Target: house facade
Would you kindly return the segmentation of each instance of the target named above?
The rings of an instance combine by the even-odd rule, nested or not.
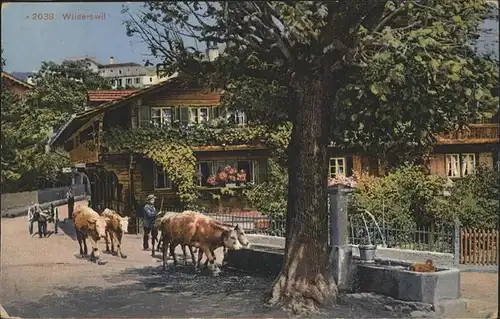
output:
[[[494,117],[482,123],[469,124],[466,128],[446,133],[441,133],[436,136],[437,141],[433,147],[431,153],[425,158],[424,165],[428,174],[436,175],[453,180],[467,176],[474,173],[476,167],[480,165],[492,168],[496,168],[500,167],[500,135],[499,112]],[[387,170],[387,166],[384,161],[374,156],[369,156],[365,154],[354,155],[348,152],[343,152],[333,147],[329,147],[329,177],[333,178],[339,174],[350,176],[355,172],[359,174],[364,173],[368,173],[372,175],[383,175]]]
[[[30,84],[26,82],[20,80],[6,72],[2,72],[2,82],[3,82],[8,85],[17,96],[21,97],[25,95],[27,91],[34,87]]]
[[[163,208],[176,207],[180,202],[175,184],[160,163],[156,162],[139,150],[126,152],[113,150],[103,142],[109,129],[118,127],[133,132],[147,127],[168,125],[177,121],[183,127],[209,123],[226,114],[220,106],[220,94],[216,92],[207,92],[191,84],[186,85],[184,79],[176,78],[170,80],[103,104],[81,113],[77,114],[60,129],[50,142],[52,146],[64,146],[69,153],[74,167],[88,176],[91,184],[91,196],[92,206],[98,211],[106,207],[113,208],[133,217],[150,193],[158,197],[157,207],[163,202]],[[213,210],[224,211],[239,211],[250,208],[241,193],[244,187],[234,186],[235,196],[220,196],[223,187],[214,186],[209,183],[209,178],[229,166],[240,172],[244,170],[246,177],[246,182],[259,183],[267,179],[267,160],[270,152],[265,146],[253,142],[239,141],[234,143],[205,145],[199,144],[190,146],[196,158],[197,177],[196,182],[198,199],[198,203]],[[246,122],[239,116],[239,127],[245,127]]]

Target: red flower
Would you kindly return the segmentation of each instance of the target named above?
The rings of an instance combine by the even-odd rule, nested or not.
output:
[[[223,171],[221,172],[219,172],[218,176],[219,180],[223,181],[227,181],[228,177],[227,173]]]
[[[242,169],[237,175],[237,180],[240,182],[245,182],[246,180],[246,174],[244,170]]]
[[[236,181],[236,177],[233,175],[229,175],[229,181],[233,181],[232,182]]]
[[[210,176],[209,178],[208,176],[207,182],[208,184],[213,186],[217,185],[217,182],[215,177],[214,176]]]

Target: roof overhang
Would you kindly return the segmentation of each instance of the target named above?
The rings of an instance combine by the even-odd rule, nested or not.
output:
[[[28,89],[30,89],[34,87],[34,86],[26,82],[20,80],[5,72],[2,72],[2,78],[4,78],[4,77],[9,80],[19,85],[23,86]]]

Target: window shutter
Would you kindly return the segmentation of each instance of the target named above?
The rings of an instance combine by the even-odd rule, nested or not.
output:
[[[346,177],[349,177],[353,175],[353,158],[351,157],[346,157],[346,173],[345,171]]]
[[[254,172],[256,179],[255,183],[262,183],[266,181],[267,181],[267,160],[265,159],[261,159],[263,160],[258,160],[254,161]]]
[[[148,106],[140,106],[139,109],[139,127],[143,127],[148,126],[150,125],[151,115],[150,107]]]
[[[185,107],[181,107],[180,110],[180,121],[182,125],[186,125],[189,124],[189,109]]]
[[[221,115],[219,114],[220,108],[218,107],[213,107],[213,118],[215,119],[219,117]]]
[[[171,108],[173,109],[172,110],[173,114],[172,112],[173,123],[180,122],[180,116],[179,111],[180,107],[176,106]]]
[[[208,110],[209,122],[212,122],[213,121],[215,117],[214,116],[214,111],[215,107],[208,107]]]
[[[153,161],[149,159],[141,159],[141,181],[142,191],[150,191],[154,189],[154,178]]]

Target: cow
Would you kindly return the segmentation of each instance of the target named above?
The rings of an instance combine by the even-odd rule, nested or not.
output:
[[[166,212],[164,213],[158,214],[156,218],[154,223],[154,227],[159,231],[156,232],[160,233],[160,238],[158,242],[157,250],[160,250],[160,246],[163,242],[163,237],[162,235],[163,233],[161,229],[161,225],[163,221],[171,217],[175,216],[180,213],[174,212]],[[181,245],[183,253],[184,259],[184,265],[187,265],[187,258],[186,247],[188,247],[192,258],[193,264],[196,264],[196,261],[193,249],[193,247],[188,245]],[[154,256],[154,245],[152,251],[152,256]]]
[[[116,241],[117,247],[117,255],[122,258],[127,258],[127,256],[122,253],[121,248],[122,235],[128,233],[128,229],[129,217],[123,217],[116,213],[116,211],[107,208],[103,211],[102,216],[108,219],[106,226],[105,238],[106,244],[106,252],[114,253],[114,244]],[[109,246],[108,236],[110,237],[111,243],[111,252]]]
[[[92,252],[90,258],[91,261],[96,262],[99,257],[99,252],[97,244],[101,237],[106,237],[106,225],[109,218],[101,216],[91,208],[87,206],[77,206],[74,211],[73,220],[78,242],[80,247],[80,255],[85,258],[88,254],[86,240],[89,239],[92,247]],[[82,243],[84,247],[82,249]]]
[[[234,226],[229,224],[221,223],[219,221],[215,221],[225,227],[233,227],[236,232],[236,233],[238,240],[243,247],[248,248],[250,247],[250,244],[243,229],[238,224],[234,227]],[[215,262],[216,258],[214,251],[218,248],[223,246],[223,251],[224,255],[226,254],[227,250],[227,249],[224,244],[224,243],[221,242],[211,247],[211,252],[214,260]],[[201,260],[203,256],[203,251],[199,250],[198,254],[197,265],[198,269],[200,268]],[[207,269],[209,260],[208,257],[204,264],[204,265]]]
[[[163,239],[163,269],[166,269],[166,264],[168,256],[167,251],[167,246],[174,260],[174,265],[178,265],[174,249],[179,244],[191,246],[198,248],[206,255],[209,263],[209,268],[213,271],[214,275],[220,271],[215,264],[211,249],[223,243],[228,249],[238,250],[242,248],[235,230],[226,226],[210,217],[194,211],[185,211],[169,218],[162,220],[161,224],[161,228]],[[195,263],[195,269],[197,269],[197,263]]]

